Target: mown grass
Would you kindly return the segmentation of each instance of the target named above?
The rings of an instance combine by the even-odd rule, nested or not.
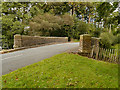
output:
[[[116,64],[109,63],[95,60],[91,59],[86,58],[88,57],[83,57],[78,55],[65,53],[63,53],[52,57],[48,59],[43,60],[39,62],[22,68],[5,75],[2,76],[3,89],[4,88],[117,88],[118,86],[118,65]]]

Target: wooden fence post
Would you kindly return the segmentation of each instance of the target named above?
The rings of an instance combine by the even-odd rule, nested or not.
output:
[[[90,55],[91,59],[93,57],[93,53],[94,51],[95,45],[93,45],[91,53],[91,57]]]
[[[96,61],[98,59],[99,47],[95,47],[97,48],[96,55]]]

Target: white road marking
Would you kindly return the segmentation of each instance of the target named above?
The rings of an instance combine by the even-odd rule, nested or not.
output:
[[[20,55],[13,56],[2,59],[3,60],[16,57],[21,56],[24,54],[20,54]]]
[[[68,43],[58,44],[48,45],[51,46],[55,46],[60,45],[64,45],[64,44],[68,45],[71,44],[69,45],[73,44],[71,45],[78,44],[80,43],[78,42],[76,43]],[[47,48],[47,45],[46,46]]]

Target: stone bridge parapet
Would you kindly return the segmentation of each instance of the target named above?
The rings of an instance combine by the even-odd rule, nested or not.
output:
[[[33,36],[19,35],[14,35],[14,48],[25,47],[29,46],[38,45],[52,43],[63,43],[68,42],[68,37],[45,37],[37,36]]]

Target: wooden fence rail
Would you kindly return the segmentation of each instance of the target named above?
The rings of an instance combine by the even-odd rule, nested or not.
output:
[[[119,59],[120,59],[118,55],[118,49],[109,49],[101,48],[93,46],[91,54],[91,58],[97,59],[98,60],[107,61],[113,63],[119,63]]]

